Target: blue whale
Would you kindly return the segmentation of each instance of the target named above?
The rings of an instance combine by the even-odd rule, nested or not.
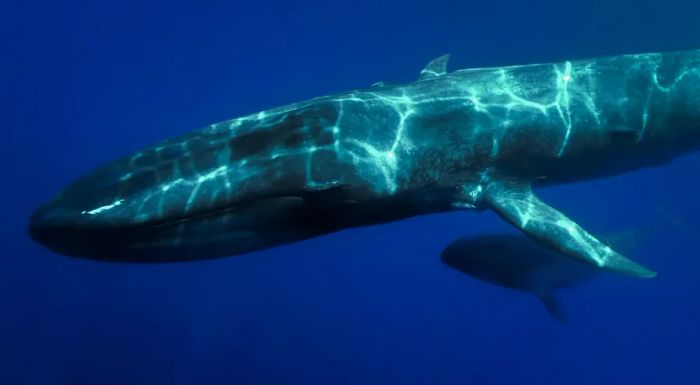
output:
[[[567,256],[606,269],[637,277],[653,277],[655,273],[618,253],[562,213],[537,198],[531,188],[614,175],[666,163],[673,158],[700,148],[700,50],[682,52],[639,54],[541,64],[446,71],[447,54],[430,62],[414,83],[394,85],[378,83],[368,88],[317,98],[218,123],[146,149],[106,165],[73,182],[31,215],[29,231],[34,240],[57,252],[79,257],[112,261],[162,262],[204,259],[245,253],[353,227],[383,223],[423,214],[465,209],[492,210],[541,244]]]
[[[441,261],[446,265],[475,279],[503,287],[535,294],[545,306],[550,315],[561,321],[565,321],[565,316],[558,302],[555,292],[559,289],[574,286],[592,277],[601,271],[595,267],[564,256],[550,249],[542,247],[528,238],[521,235],[505,234],[492,234],[458,239],[450,243],[441,253]]]

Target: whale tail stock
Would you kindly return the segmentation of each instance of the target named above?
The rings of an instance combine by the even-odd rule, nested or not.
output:
[[[488,207],[494,210],[497,214],[532,238],[540,243],[565,255],[597,266],[604,269],[630,276],[642,278],[650,278],[656,276],[655,272],[623,256],[599,240],[563,214],[540,200],[532,192],[530,184],[513,182],[493,182],[485,189],[485,200]]]

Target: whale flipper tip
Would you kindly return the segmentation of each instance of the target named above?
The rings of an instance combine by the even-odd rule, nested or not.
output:
[[[529,184],[493,182],[487,187],[485,196],[488,206],[503,218],[540,243],[565,255],[596,266],[600,268],[630,276],[642,278],[651,278],[656,276],[656,272],[646,268],[616,252],[562,213],[538,199],[532,192]]]

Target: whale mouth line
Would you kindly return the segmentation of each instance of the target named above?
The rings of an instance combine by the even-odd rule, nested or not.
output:
[[[296,196],[269,196],[255,198],[233,205],[186,215],[148,222],[110,223],[97,224],[88,222],[60,221],[53,219],[46,219],[39,214],[41,209],[33,215],[29,225],[29,234],[32,239],[57,253],[80,258],[119,262],[170,262],[214,258],[228,254],[223,244],[228,241],[235,242],[247,237],[264,236],[265,232],[281,228],[287,229],[292,225],[305,217],[303,199]],[[217,244],[218,251],[209,256],[204,252],[196,252],[197,247],[205,247],[213,243]],[[184,248],[188,251],[177,254],[172,251]],[[234,253],[240,253],[235,247],[228,247]]]

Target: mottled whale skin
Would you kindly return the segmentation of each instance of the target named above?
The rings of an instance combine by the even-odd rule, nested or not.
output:
[[[433,60],[421,73],[418,81],[401,85],[377,84],[369,88],[317,98],[222,122],[162,143],[106,165],[73,182],[31,216],[30,233],[34,239],[59,253],[102,260],[145,262],[192,260],[239,254],[304,239],[347,228],[381,223],[427,213],[466,209],[491,209],[538,242],[570,257],[633,276],[652,277],[654,273],[620,255],[557,210],[538,200],[530,187],[603,177],[661,164],[700,147],[700,50],[680,52],[628,55],[545,64],[446,71],[447,55]]]

